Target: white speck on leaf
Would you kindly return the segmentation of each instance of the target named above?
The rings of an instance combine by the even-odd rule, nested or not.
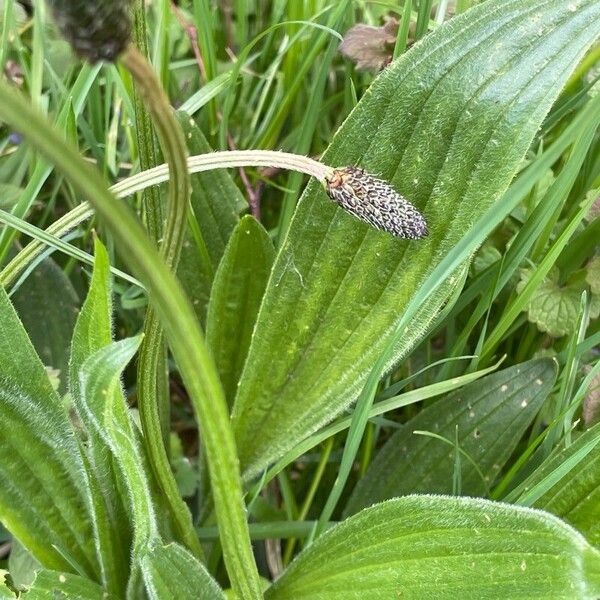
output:
[[[501,392],[506,392],[508,390],[508,386],[505,384],[501,386]]]

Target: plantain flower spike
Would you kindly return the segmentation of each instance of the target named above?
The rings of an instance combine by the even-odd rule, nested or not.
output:
[[[348,166],[334,169],[325,178],[324,184],[329,197],[350,214],[378,229],[392,234],[397,237],[407,239],[420,239],[428,235],[428,231],[426,221],[419,211],[408,201],[394,190],[390,184],[367,173],[361,168]]]
[[[91,63],[96,63],[100,61],[114,62],[129,44],[131,32],[130,0],[96,0],[92,2],[87,0],[49,0],[53,15],[58,28],[63,36],[71,45],[76,54]]]

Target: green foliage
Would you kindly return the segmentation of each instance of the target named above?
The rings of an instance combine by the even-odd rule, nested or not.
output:
[[[550,359],[540,359],[512,367],[485,377],[458,390],[425,408],[393,434],[380,451],[355,489],[346,510],[349,515],[376,502],[413,493],[453,493],[453,479],[458,477],[460,484],[454,493],[460,495],[485,495],[527,429],[538,413],[554,385],[556,377],[556,363]],[[421,432],[433,434],[437,437],[417,435]]]
[[[468,598],[538,598],[546,600],[568,598],[593,598],[600,592],[598,573],[600,553],[586,542],[576,531],[546,513],[480,500],[434,496],[409,496],[372,506],[333,528],[299,556],[267,593],[268,600],[314,598],[357,598],[380,599],[396,596],[411,599],[433,597],[441,599]]]
[[[46,367],[57,370],[61,385],[60,392],[66,391],[70,343],[80,305],[78,296],[71,282],[58,265],[51,259],[44,259],[12,295],[12,301],[27,332],[36,350]]]
[[[238,213],[246,207],[246,202],[229,174],[224,169],[195,174],[192,178],[193,190],[191,200],[192,213],[187,237],[182,250],[182,255],[178,271],[178,275],[202,323],[205,323],[210,294],[214,277],[223,255],[229,238],[239,221]],[[213,152],[201,130],[192,118],[183,111],[178,111],[177,117],[185,135],[188,148],[191,155]]]
[[[561,285],[558,270],[554,269],[544,281],[533,292],[527,306],[529,320],[537,325],[539,329],[553,336],[558,337],[574,333],[577,327],[582,293],[587,289],[589,294],[588,277],[595,284],[595,272],[588,272],[584,281],[578,281],[565,285]],[[590,317],[597,318],[600,314],[600,294],[592,293],[590,299]],[[522,292],[531,275],[525,270],[522,275],[522,280],[517,287],[517,292]]]
[[[428,271],[440,261],[477,219],[504,192],[551,105],[566,81],[567,70],[594,40],[598,32],[588,25],[600,7],[594,2],[582,2],[577,12],[561,1],[546,3],[543,10],[523,0],[504,2],[497,11],[483,4],[428,36],[413,54],[406,54],[383,72],[343,125],[323,159],[333,165],[357,163],[393,182],[426,216],[431,233],[425,241],[400,242],[359,223],[325,200],[323,189],[314,181],[308,186],[277,259],[264,299],[233,411],[234,424],[243,470],[247,476],[255,475],[284,452],[348,406],[357,395],[378,355],[384,350],[405,307]],[[394,351],[387,369],[413,349],[452,290],[451,278],[423,305]],[[527,66],[540,65],[532,72]]]
[[[67,599],[78,600],[116,600],[115,596],[106,593],[104,589],[98,585],[93,583],[87,579],[67,573],[43,570],[37,574],[35,581],[21,597],[31,600],[48,600]]]
[[[72,341],[69,377],[69,390],[82,427],[85,431],[87,462],[89,466],[90,494],[93,505],[93,520],[97,537],[98,551],[102,562],[104,577],[108,588],[116,591],[125,589],[128,575],[127,562],[127,551],[131,543],[132,529],[121,493],[121,479],[115,457],[106,438],[101,407],[93,405],[84,387],[84,364],[98,352],[109,346],[112,340],[112,303],[108,254],[103,245],[95,240],[95,264],[88,294],[76,323]],[[120,390],[115,390],[114,394],[120,394]]]
[[[600,546],[600,425],[596,425],[579,436],[575,442],[566,448],[559,448],[518,488],[522,499],[529,498],[535,493],[533,505],[553,513],[564,519],[582,532],[591,543]]]
[[[225,595],[200,562],[182,547],[176,544],[164,545],[156,545],[149,547],[141,562],[143,575],[149,597],[153,600],[177,600],[183,598],[202,598],[208,600],[224,600]]]
[[[598,418],[600,259],[598,256],[600,0],[460,0],[458,2],[132,2],[136,40],[158,73],[157,80],[142,57],[127,51],[118,65],[80,66],[50,25],[43,2],[30,15],[15,0],[0,0],[0,598],[594,598],[600,595],[600,427]],[[296,208],[306,175],[257,166],[194,173],[188,206],[186,151],[213,166],[232,154],[212,154],[214,148],[270,148],[319,158],[330,167],[364,167],[424,212],[430,235],[421,241],[400,241],[353,218],[329,200],[321,183],[310,181]],[[50,2],[77,28],[77,49],[110,22],[117,34],[127,29],[121,3],[104,2],[77,15],[79,3]],[[373,71],[393,55],[400,57],[379,75],[356,71],[354,62],[366,57]],[[6,262],[17,235],[35,241]],[[103,30],[90,58],[102,56],[112,27]],[[163,153],[169,167],[152,168]]]
[[[252,216],[246,216],[239,222],[230,239],[215,277],[208,310],[207,325],[207,343],[213,355],[227,399],[232,404],[246,357],[261,301],[265,290],[275,255],[272,243],[263,227]]]
[[[1,477],[5,483],[0,490],[0,519],[44,567],[64,570],[76,565],[80,572],[94,579],[98,577],[98,568],[95,553],[84,466],[78,443],[63,405],[12,306],[4,289],[0,289],[0,371],[3,375],[0,390],[0,421],[1,425],[0,464]]]

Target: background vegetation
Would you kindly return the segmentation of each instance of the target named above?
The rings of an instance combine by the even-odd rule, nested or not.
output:
[[[226,149],[280,150],[318,158],[330,166],[357,165],[386,180],[424,212],[431,233],[425,240],[401,241],[356,220],[329,201],[320,183],[299,173],[261,166],[192,174],[192,190],[181,241],[171,230],[173,204],[186,180],[172,167],[171,185],[148,169],[168,159],[180,140],[173,123],[165,141],[129,53],[114,64],[90,65],[78,60],[54,27],[49,6],[0,0],[0,223],[0,480],[0,500],[5,578],[0,597],[50,598],[57,591],[73,598],[222,598],[225,589],[241,598],[328,598],[593,598],[600,595],[600,365],[598,358],[600,299],[600,161],[598,72],[599,0],[403,1],[246,0],[133,3],[134,39],[150,62],[176,113],[190,156]],[[164,263],[177,271],[184,296]],[[161,245],[162,261],[149,242]]]

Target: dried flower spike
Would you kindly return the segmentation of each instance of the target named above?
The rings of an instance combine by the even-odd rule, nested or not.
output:
[[[397,237],[409,239],[419,239],[425,237],[428,233],[426,221],[419,211],[410,203],[393,189],[390,184],[369,174],[357,167],[343,167],[335,169],[325,179],[325,186],[329,197],[348,212],[378,229],[388,232]]]
[[[96,0],[92,3],[88,0],[50,0],[50,5],[57,25],[61,33],[71,45],[76,54],[92,63],[103,61],[114,62],[128,45],[131,33],[130,4],[129,0]]]

